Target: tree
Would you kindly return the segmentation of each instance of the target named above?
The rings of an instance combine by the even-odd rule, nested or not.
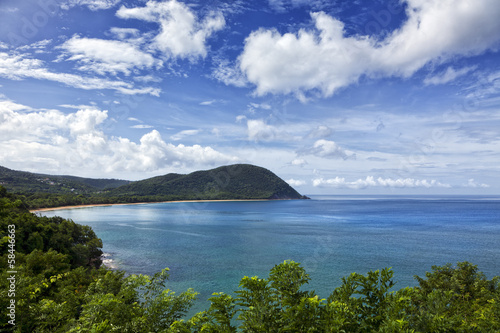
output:
[[[484,332],[494,332],[500,330],[500,292],[499,277],[495,277],[491,280],[487,280],[483,273],[478,271],[478,267],[467,262],[459,262],[455,268],[449,264],[442,266],[432,266],[432,271],[426,273],[426,278],[415,277],[419,283],[412,297],[412,305],[409,309],[409,316],[411,325],[420,331]]]

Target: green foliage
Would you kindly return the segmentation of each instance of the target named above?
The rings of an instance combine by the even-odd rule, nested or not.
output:
[[[479,272],[476,266],[466,262],[462,262],[453,267],[449,264],[442,266],[432,266],[432,272],[426,272],[426,279],[415,276],[420,285],[415,290],[410,316],[412,325],[422,331],[484,332],[489,331],[494,332],[493,328],[500,329],[499,318],[500,313],[498,303],[500,295],[499,276],[487,281],[483,273]]]
[[[72,221],[63,219],[59,217],[40,217],[27,212],[19,212],[21,213],[9,214],[0,219],[0,238],[7,236],[8,225],[14,225],[16,232],[16,254],[28,254],[35,250],[45,251],[54,250],[60,253],[68,256],[71,267],[75,268],[80,266],[97,267],[101,265],[102,245],[102,241],[98,238],[90,227],[77,224]],[[8,243],[2,242],[0,245],[0,253],[6,254]]]

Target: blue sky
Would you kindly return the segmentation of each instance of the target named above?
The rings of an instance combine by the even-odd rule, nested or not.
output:
[[[0,165],[13,169],[52,174],[67,174],[98,178],[142,179],[172,172],[183,173],[235,163],[250,163],[269,168],[304,194],[500,194],[500,3],[495,0],[310,1],[298,0],[226,1],[60,0],[0,0]]]

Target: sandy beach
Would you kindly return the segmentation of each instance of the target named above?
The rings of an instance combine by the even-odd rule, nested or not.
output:
[[[102,204],[75,205],[69,206],[65,206],[42,208],[30,210],[31,213],[35,213],[39,212],[60,210],[73,209],[85,208],[98,207],[115,206],[122,205],[136,205],[145,204],[168,203],[186,203],[201,202],[199,203],[206,202],[237,202],[244,201],[242,202],[263,201],[275,201],[275,199],[226,199],[222,200],[188,200],[170,201],[148,202],[126,203]]]

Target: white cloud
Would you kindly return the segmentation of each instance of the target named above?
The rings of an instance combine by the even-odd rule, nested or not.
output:
[[[276,139],[279,135],[280,131],[275,127],[271,125],[266,124],[263,119],[258,119],[254,120],[247,120],[248,139],[256,141],[268,141]]]
[[[187,136],[191,136],[196,135],[201,131],[198,130],[184,130],[180,132],[175,134],[170,137],[172,140],[177,141],[181,140]]]
[[[295,159],[290,163],[295,166],[299,166],[301,167],[308,164],[306,160],[305,159],[301,159],[297,158],[298,159]]]
[[[329,0],[269,0],[270,7],[279,12],[285,12],[289,8],[295,8],[303,6],[309,6],[315,8],[321,8],[329,6],[332,6],[332,2]]]
[[[440,73],[434,76],[426,78],[424,81],[424,84],[429,85],[435,85],[444,84],[453,81],[457,78],[466,74],[475,69],[477,67],[467,67],[457,70],[451,67],[448,67],[446,71]]]
[[[20,112],[10,109],[7,104],[0,104],[0,164],[20,167],[38,161],[37,169],[42,170],[96,176],[100,171],[100,176],[107,174],[115,176],[114,172],[153,172],[167,168],[176,168],[218,165],[237,162],[237,158],[219,152],[210,147],[177,145],[165,142],[158,131],[154,130],[142,136],[138,143],[122,137],[108,137],[101,128],[108,116],[106,111],[95,109],[87,109],[68,114],[55,110],[32,112]]]
[[[221,153],[210,147],[203,147],[199,145],[187,146],[180,144],[176,146],[170,143],[165,142],[158,131],[154,130],[142,137],[138,144],[123,138],[109,142],[110,149],[113,153],[108,156],[107,163],[109,163],[108,171],[153,171],[168,167],[181,167],[197,165],[217,165],[236,162],[238,159]]]
[[[107,117],[107,111],[102,111],[95,109],[88,109],[82,110],[66,115],[57,110],[51,110],[36,112],[18,112],[7,105],[3,105],[0,109],[0,140],[10,140],[14,138],[24,141],[30,141],[51,142],[54,137],[59,137],[63,135],[74,138],[81,134],[95,133],[96,127],[102,123]]]
[[[363,74],[370,77],[391,76],[408,77],[430,62],[442,63],[454,57],[478,55],[488,50],[498,48],[500,39],[500,19],[500,2],[493,0],[478,0],[473,3],[467,0],[406,0],[408,19],[402,26],[383,40],[378,40],[374,37],[357,35],[345,36],[344,23],[322,12],[311,13],[315,26],[314,30],[301,29],[297,34],[291,33],[282,34],[275,30],[261,29],[252,33],[246,40],[244,50],[239,58],[240,69],[251,83],[256,86],[256,95],[262,95],[269,93],[284,94],[293,93],[300,98],[304,98],[304,92],[319,90],[323,96],[330,96],[340,88],[356,82]]]
[[[345,160],[348,159],[356,159],[356,154],[349,151],[347,151],[335,143],[335,142],[323,139],[320,139],[315,142],[312,147],[303,149],[298,152],[302,154],[314,155],[318,157],[328,158],[333,159],[337,159],[341,158]]]
[[[37,42],[16,48],[16,51],[23,51],[32,50],[36,53],[46,53],[47,46],[52,43],[52,40],[46,40],[48,39],[44,40],[38,41]]]
[[[124,28],[112,27],[110,30],[111,33],[121,40],[125,40],[131,38],[135,39],[139,37],[141,32],[137,29],[133,28]]]
[[[78,75],[67,73],[59,73],[53,72],[44,67],[43,60],[27,58],[21,55],[11,55],[4,52],[0,52],[0,77],[3,77],[14,80],[20,80],[29,78],[59,82],[77,88],[88,90],[110,89],[115,90],[123,94],[133,95],[138,94],[147,94],[159,96],[160,90],[152,87],[135,88],[132,84],[122,81],[115,81],[92,77],[83,77]]]
[[[337,177],[329,179],[317,178],[313,180],[313,186],[318,187],[344,188],[349,189],[363,189],[377,187],[402,188],[432,188],[436,187],[441,188],[450,188],[451,185],[442,183],[435,180],[421,180],[410,178],[402,178],[398,179],[384,178],[386,179],[380,177],[376,179],[372,176],[368,176],[364,179],[360,179],[350,182],[342,177]]]
[[[220,137],[222,133],[220,132],[222,132],[221,129],[217,128],[213,128],[211,131],[211,133],[215,135],[216,137]]]
[[[249,108],[255,109],[259,109],[270,110],[271,108],[271,106],[269,104],[265,103],[260,103],[262,104],[256,103],[250,103],[249,106]]]
[[[482,183],[478,183],[473,179],[469,179],[468,182],[464,187],[475,188],[489,188],[490,186],[490,185]]]
[[[238,123],[242,122],[242,121],[247,119],[248,118],[244,115],[238,115],[236,118],[236,122]]]
[[[162,80],[163,79],[153,75],[144,75],[142,76],[134,75],[133,79],[138,82],[149,83],[149,82],[153,82],[158,83],[162,81]]]
[[[61,4],[61,8],[66,9],[66,10],[72,8],[76,6],[85,6],[89,8],[90,10],[94,11],[108,9],[118,4],[121,0],[67,0],[66,2]]]
[[[22,111],[20,110],[26,111],[30,111],[31,109],[30,107],[20,104],[14,102],[9,100],[3,100],[1,101],[0,102],[0,113],[3,110]],[[3,98],[4,96],[0,94],[0,98]]]
[[[127,8],[123,6],[117,11],[116,15],[121,18],[126,19],[137,19],[160,24],[160,32],[153,38],[153,45],[168,56],[187,58],[193,60],[200,57],[205,57],[207,53],[207,49],[206,40],[215,32],[222,29],[225,25],[225,20],[221,13],[211,13],[200,22],[188,6],[175,0],[172,0],[164,2],[148,1],[145,7]]]
[[[328,137],[333,134],[333,130],[329,127],[325,125],[321,125],[316,128],[312,130],[311,131],[307,136],[307,137],[314,138],[323,138]]]
[[[227,85],[230,85],[242,88],[247,86],[248,84],[247,80],[244,74],[237,65],[233,64],[229,60],[213,59],[219,62],[218,63],[213,70],[212,75],[213,78]]]
[[[113,40],[107,40],[91,38],[82,38],[78,36],[74,36],[59,47],[63,49],[69,54],[68,60],[77,61],[80,63],[79,70],[86,71],[92,71],[101,75],[109,73],[115,75],[122,73],[129,76],[134,69],[147,69],[155,67],[158,69],[163,65],[161,61],[156,61],[152,55],[141,51],[135,46],[126,42]]]
[[[85,109],[90,109],[95,108],[94,106],[90,105],[86,105],[80,104],[82,105],[65,104],[62,104],[58,106],[60,107],[72,109],[78,109],[76,110]]]
[[[130,128],[137,129],[146,129],[153,128],[154,126],[142,124],[138,124],[140,125],[136,125],[130,126]]]
[[[285,181],[291,186],[293,187],[297,186],[295,187],[303,186],[307,184],[305,181],[301,180],[290,179]]]

